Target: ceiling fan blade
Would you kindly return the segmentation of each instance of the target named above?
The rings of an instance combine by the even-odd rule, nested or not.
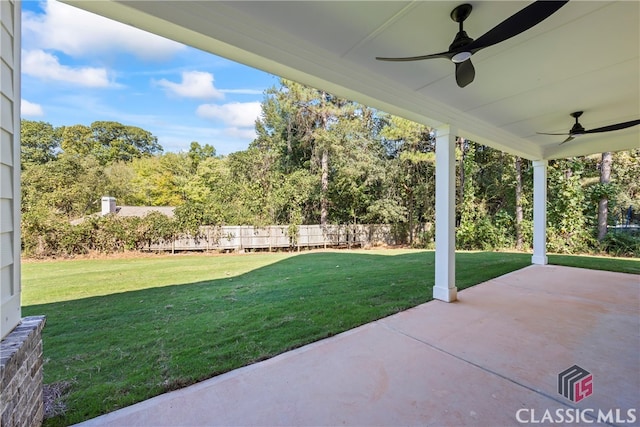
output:
[[[449,59],[453,55],[449,52],[441,52],[441,53],[409,57],[376,57],[376,60],[385,61],[401,62],[410,61],[415,61],[428,59],[439,58],[445,58]]]
[[[458,86],[462,88],[469,84],[474,80],[475,74],[475,69],[470,59],[460,63],[455,63],[456,68],[455,75]]]
[[[560,1],[536,1],[505,20],[469,44],[464,49],[474,53],[481,49],[491,46],[513,37],[535,26],[553,14],[568,2],[568,0]]]
[[[602,127],[588,130],[585,130],[583,133],[587,134],[594,133],[606,132],[619,130],[638,125],[640,124],[640,119],[630,121]]]
[[[560,145],[561,145],[570,141],[574,139],[575,139],[575,137],[571,135],[569,137],[564,140],[564,141],[559,144]]]
[[[535,133],[540,135],[544,135],[561,136],[568,135],[570,134],[565,132],[563,133],[545,133],[537,132]]]

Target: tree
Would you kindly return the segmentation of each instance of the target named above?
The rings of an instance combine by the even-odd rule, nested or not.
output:
[[[626,221],[626,215],[630,206],[635,213],[640,212],[640,148],[633,150],[613,153],[612,169],[611,173],[612,175],[611,181],[616,183],[617,192],[609,197],[609,216],[615,213],[615,218],[621,222]]]
[[[384,197],[384,188],[385,172],[384,163],[386,154],[380,139],[379,131],[381,124],[376,111],[358,104],[352,103],[344,106],[339,122],[335,124],[332,130],[336,138],[332,151],[332,164],[330,169],[328,187],[328,199],[332,207],[330,218],[331,222],[346,223],[356,223],[366,221],[377,221],[378,217],[369,208],[374,202]]]
[[[134,190],[132,197],[136,204],[155,206],[177,206],[188,200],[198,199],[201,192],[205,191],[205,188],[198,186],[198,180],[194,180],[189,158],[186,154],[167,153],[163,155],[139,157],[133,160],[131,166],[135,174],[132,179]]]
[[[88,127],[80,124],[62,127],[62,140],[61,144],[63,151],[70,154],[87,155],[91,154],[103,165],[109,164],[120,161],[128,162],[136,158],[145,157],[161,153],[163,150],[156,137],[146,130],[133,126],[127,126],[117,122],[107,121],[95,121]]]
[[[55,128],[49,123],[41,121],[32,121],[23,119],[21,122],[21,160],[22,168],[35,164],[43,164],[55,160],[60,149],[61,135],[61,129]]]
[[[608,229],[608,197],[605,191],[603,192],[600,198],[598,206],[598,233],[597,237],[600,242],[606,236]],[[611,152],[604,152],[602,155],[600,170],[600,184],[604,186],[610,183],[611,176],[612,154]]]
[[[163,150],[158,142],[157,137],[153,136],[150,132],[134,126],[129,126],[123,125],[117,122],[105,121],[96,121],[91,124],[92,139],[94,143],[95,156],[104,164],[112,163],[118,161],[129,161],[133,159],[161,153]]]
[[[104,171],[95,158],[91,156],[82,157],[74,155],[61,154],[56,161],[53,161],[26,169],[22,175],[22,212],[38,211],[40,207],[45,207],[55,214],[70,219],[76,218],[99,211],[101,196],[105,194],[109,183]]]
[[[345,187],[347,180],[338,183],[337,179],[341,174],[355,172],[353,166],[350,171],[339,165],[346,165],[351,161],[367,159],[373,161],[381,152],[377,138],[378,126],[375,111],[320,90],[314,89],[283,79],[279,87],[267,90],[262,107],[262,116],[256,127],[258,137],[252,146],[272,153],[274,164],[283,173],[287,174],[300,169],[306,170],[318,179],[316,189],[309,204],[317,204],[315,209],[306,209],[308,221],[319,221],[322,226],[326,226],[330,220],[345,221],[344,213],[351,210],[350,218],[361,217],[366,213],[366,208],[355,207],[356,199],[362,200],[364,186]],[[371,181],[371,161],[364,172],[358,179]],[[342,206],[344,202],[351,206]]]
[[[522,163],[522,159],[516,155],[514,162],[514,166],[516,175],[515,190],[515,208],[516,226],[515,224],[516,232],[516,249],[521,250],[523,249],[523,233],[522,229],[523,223],[523,207],[522,203],[523,197],[523,186]]]
[[[214,147],[208,144],[201,146],[198,142],[194,141],[190,144],[188,155],[191,162],[191,168],[192,172],[196,171],[200,162],[208,158],[216,157],[216,151]]]
[[[575,158],[550,161],[548,169],[548,201],[547,205],[548,219],[548,249],[553,252],[566,253],[584,252],[592,245],[590,232],[584,212],[588,204],[585,195],[581,182],[585,164],[584,159]]]
[[[138,201],[135,194],[139,191],[135,184],[134,180],[136,173],[131,162],[115,162],[104,167],[104,172],[108,182],[104,195],[108,195],[112,197],[116,198],[118,204],[123,205],[135,205]]]
[[[510,155],[470,141],[465,141],[461,146],[460,167],[464,170],[459,172],[462,197],[457,207],[460,220],[456,238],[460,247],[468,249],[488,249],[502,247],[513,247],[516,243],[518,232],[523,245],[525,236],[524,217],[524,176],[521,163]],[[514,211],[518,217],[518,210],[521,218],[514,221]],[[516,168],[520,167],[519,173]]]
[[[394,232],[414,244],[420,240],[413,232],[420,223],[433,223],[435,200],[435,141],[429,128],[284,79],[265,93],[260,120],[256,124],[257,137],[245,151],[217,157],[214,146],[192,142],[187,153],[163,153],[156,137],[143,129],[106,121],[56,128],[45,122],[22,121],[22,215],[25,247],[38,253],[71,253],[75,251],[136,247],[178,231],[195,233],[202,224],[287,225],[292,233],[302,224],[390,223]],[[548,172],[548,250],[571,253],[598,249],[616,253],[637,253],[608,236],[598,243],[595,238],[598,226],[601,238],[608,222],[623,221],[630,206],[636,213],[640,207],[640,149],[550,161]],[[458,162],[456,211],[459,225],[456,236],[460,248],[487,249],[506,247],[527,248],[531,240],[532,196],[532,170],[529,161],[460,138],[456,146]],[[69,220],[99,211],[101,195],[116,196],[120,204],[177,206],[177,221],[90,221],[81,227],[71,227]],[[426,232],[422,242],[429,244],[431,236]]]
[[[233,204],[237,223],[241,225],[267,225],[273,217],[271,204],[274,190],[277,185],[275,173],[277,173],[273,168],[274,160],[269,152],[262,151],[256,148],[251,148],[247,150],[230,154],[227,159],[230,173],[231,184],[234,189],[233,194]]]
[[[411,121],[394,116],[390,116],[381,132],[387,148],[390,177],[393,182],[392,186],[398,189],[399,193],[389,199],[402,203],[403,210],[396,212],[395,222],[408,222],[408,235],[410,245],[414,242],[414,231],[416,222],[433,222],[435,218],[434,204],[435,176],[435,142],[430,128]]]
[[[87,155],[97,155],[97,148],[92,136],[92,132],[90,128],[84,125],[76,124],[78,125],[64,126],[61,129],[62,136],[61,147],[64,152],[68,154],[76,154],[84,156]]]

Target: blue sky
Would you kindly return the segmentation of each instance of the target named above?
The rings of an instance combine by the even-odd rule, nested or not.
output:
[[[254,123],[259,114],[264,90],[278,83],[277,77],[257,70],[89,13],[54,0],[41,1],[23,1],[22,6],[22,115],[24,119],[48,122],[55,126],[81,124],[88,125],[94,121],[113,121],[140,127],[153,133],[166,152],[187,151],[191,141],[213,145],[220,155],[245,149],[255,136]]]

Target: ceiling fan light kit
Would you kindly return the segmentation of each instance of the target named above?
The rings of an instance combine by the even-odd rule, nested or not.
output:
[[[458,53],[451,58],[452,62],[456,63],[460,63],[465,61],[469,59],[472,55],[472,54],[473,53],[464,51],[459,53]]]

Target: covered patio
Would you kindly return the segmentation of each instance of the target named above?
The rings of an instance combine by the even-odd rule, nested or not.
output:
[[[561,409],[571,407],[557,392],[557,374],[575,364],[592,373],[596,391],[577,406],[622,411],[638,407],[638,276],[546,266],[546,171],[549,160],[639,147],[640,125],[604,134],[588,134],[562,145],[563,137],[537,134],[568,132],[573,123],[570,113],[585,111],[580,120],[587,130],[639,119],[640,109],[640,2],[570,2],[531,29],[474,54],[475,80],[463,89],[455,85],[454,64],[445,59],[400,63],[377,61],[375,57],[421,55],[445,51],[459,28],[448,16],[460,2],[378,1],[303,2],[103,1],[65,0],[70,4],[207,51],[362,103],[432,127],[436,135],[436,264],[434,298],[439,300],[333,338],[104,417],[99,422],[121,425],[145,421],[145,425],[206,424],[449,424],[501,425],[518,423],[514,415],[518,409]],[[461,137],[534,161],[533,252],[532,267],[462,292],[457,304],[445,305],[458,299],[455,283],[455,144]],[[1,195],[0,337],[6,338],[21,321],[20,296],[20,1],[1,1],[2,45]],[[471,2],[474,9],[464,25],[470,37],[478,37],[527,6],[521,2]]]
[[[636,275],[554,266],[534,265],[462,291],[456,303],[448,304],[435,300],[406,311],[269,359],[85,422],[83,426],[305,426],[368,425],[387,426],[432,425],[503,426],[533,423],[634,425],[640,425],[639,329],[640,281]],[[577,364],[592,375],[592,394],[575,403],[558,392],[558,374]]]

